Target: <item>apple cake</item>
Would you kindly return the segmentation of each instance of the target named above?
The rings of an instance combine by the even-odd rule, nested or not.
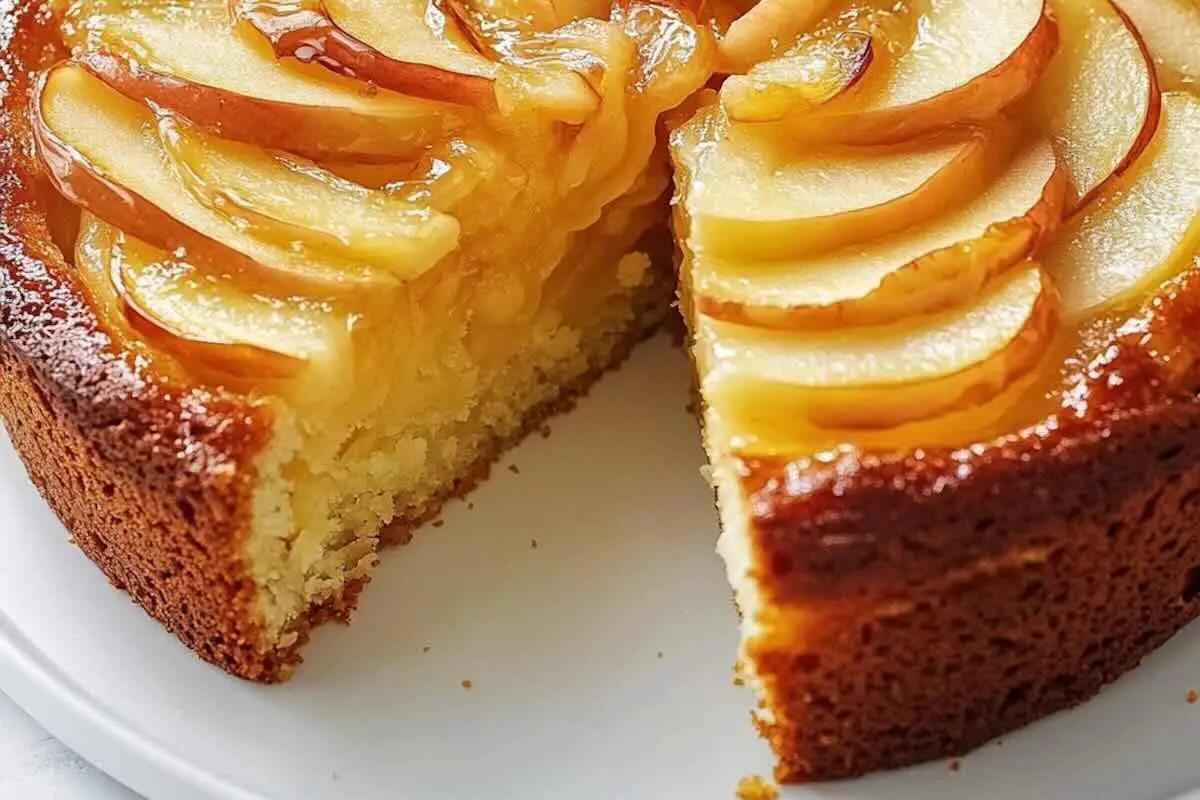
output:
[[[6,15],[0,314],[0,414],[33,479],[83,550],[111,579],[201,657],[244,679],[286,679],[313,624],[349,614],[384,545],[397,542],[481,477],[501,450],[573,398],[668,317],[676,294],[687,326],[722,532],[718,543],[743,621],[738,676],[756,692],[755,723],[777,753],[781,781],[828,780],[955,753],[1092,695],[1200,612],[1200,533],[1188,520],[1200,503],[1200,368],[1189,335],[1200,315],[1200,7],[1192,0],[620,0],[28,0]]]

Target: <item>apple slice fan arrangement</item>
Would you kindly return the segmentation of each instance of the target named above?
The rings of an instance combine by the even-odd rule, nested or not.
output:
[[[729,655],[782,781],[828,780],[959,753],[1096,693],[1200,612],[1200,4],[1193,0],[436,0],[65,0],[6,3],[0,197],[0,413],[33,481],[96,566],[201,658],[252,682],[287,679],[314,624],[350,614],[385,545],[406,542],[446,499],[470,489],[500,452],[569,402],[671,316],[683,312],[721,527],[718,549],[741,613],[741,653]]]

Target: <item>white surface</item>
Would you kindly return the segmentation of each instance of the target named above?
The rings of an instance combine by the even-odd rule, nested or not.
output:
[[[657,340],[602,385],[578,410],[554,423],[550,439],[535,438],[509,456],[490,481],[469,499],[447,508],[444,527],[424,529],[410,546],[388,553],[351,627],[327,627],[317,633],[293,682],[268,688],[237,681],[201,663],[118,593],[66,540],[65,534],[25,479],[9,447],[0,451],[0,686],[65,742],[136,790],[155,798],[223,797],[550,800],[730,799],[740,776],[769,772],[770,758],[748,725],[748,697],[730,683],[737,624],[713,545],[716,531],[710,493],[700,478],[695,422],[685,413],[688,379],[683,355]],[[1158,799],[1200,785],[1200,706],[1185,703],[1187,689],[1200,686],[1200,628],[1192,627],[1101,698],[966,757],[957,773],[943,762],[840,786],[784,792],[784,798]]]
[[[5,696],[0,693],[0,798],[21,798],[25,800],[54,800],[58,798],[77,800],[136,800],[134,794],[119,785],[57,741]]]

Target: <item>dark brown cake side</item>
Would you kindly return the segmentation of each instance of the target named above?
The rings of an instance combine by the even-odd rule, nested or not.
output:
[[[780,758],[779,779],[797,781],[842,778],[968,751],[992,738],[1089,698],[1200,613],[1200,405],[1196,400],[1200,376],[1194,332],[1200,329],[1200,274],[1194,269],[1167,285],[1081,379],[1072,407],[1034,427],[984,445],[882,458],[846,456],[836,465],[746,460],[742,482],[752,507],[752,574],[762,595],[762,633],[747,645],[746,660],[760,681],[765,702],[759,725]]]
[[[203,388],[180,378],[162,358],[151,368],[145,355],[128,350],[98,317],[52,239],[37,190],[42,171],[30,152],[26,113],[30,71],[61,56],[38,3],[12,7],[4,16],[6,82],[2,105],[4,137],[0,148],[0,415],[33,480],[83,550],[113,582],[203,658],[241,676],[264,681],[277,678],[291,656],[264,649],[253,609],[255,591],[240,554],[254,479],[253,460],[270,431],[270,413],[252,399]]]

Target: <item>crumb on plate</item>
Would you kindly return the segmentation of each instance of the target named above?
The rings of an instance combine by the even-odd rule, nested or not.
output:
[[[743,778],[739,781],[736,792],[737,800],[778,800],[778,788],[772,783],[758,775],[752,775]]]

